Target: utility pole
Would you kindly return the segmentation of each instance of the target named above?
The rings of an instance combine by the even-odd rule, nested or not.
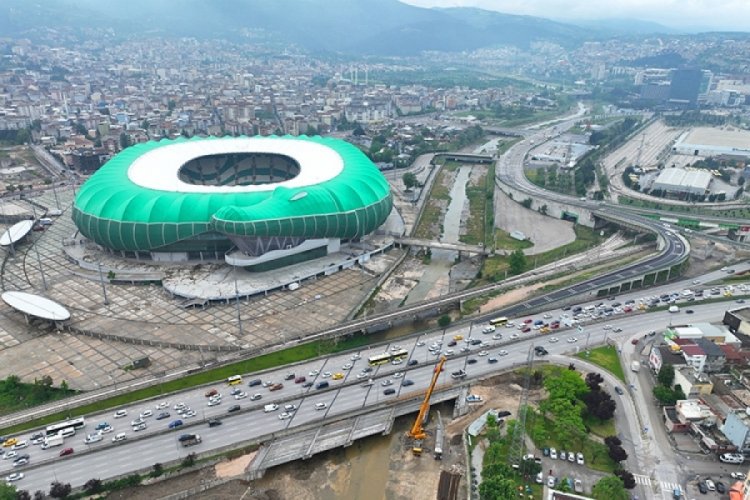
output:
[[[235,270],[234,279],[235,291],[236,307],[237,319],[239,330],[239,336],[242,337],[243,335],[243,330],[241,320],[241,314],[239,296],[237,280],[236,273],[236,268]]]
[[[109,303],[104,282],[104,280],[101,266],[101,262],[98,262],[98,270],[99,274],[100,282],[102,289],[104,300],[104,305],[109,305]]]
[[[534,344],[529,346],[526,364],[526,371],[524,379],[524,385],[520,400],[517,422],[512,436],[509,448],[508,460],[511,465],[521,465],[525,451],[526,420],[528,409],[528,401],[534,352]]]

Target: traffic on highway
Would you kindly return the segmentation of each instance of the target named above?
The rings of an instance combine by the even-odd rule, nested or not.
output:
[[[435,363],[442,355],[448,358],[437,390],[479,378],[525,363],[529,355],[543,357],[549,354],[575,353],[608,340],[620,344],[646,336],[642,315],[652,308],[678,306],[679,312],[660,311],[649,314],[649,325],[717,320],[734,302],[700,303],[708,298],[741,301],[750,291],[750,283],[711,287],[710,282],[733,272],[750,268],[746,263],[691,280],[662,286],[639,292],[566,306],[527,316],[507,317],[496,315],[485,321],[464,324],[350,352],[248,376],[241,373],[223,382],[158,399],[71,421],[24,434],[5,438],[0,473],[24,489],[46,489],[55,474],[64,474],[75,487],[92,478],[105,478],[149,467],[155,463],[178,459],[193,451],[200,452],[244,442],[262,440],[303,425],[342,417],[355,411],[421,397],[432,376]],[[107,453],[107,460],[100,460],[101,452]]]

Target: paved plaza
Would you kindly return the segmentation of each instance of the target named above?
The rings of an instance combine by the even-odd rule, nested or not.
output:
[[[63,242],[69,244],[79,238],[69,212],[74,193],[71,188],[56,190],[63,214],[42,232],[33,231],[5,259],[1,278],[3,291],[16,290],[43,295],[64,305],[71,311],[71,332],[58,332],[50,325],[32,320],[28,325],[23,315],[0,303],[0,379],[14,373],[29,381],[49,374],[58,385],[63,379],[74,389],[88,390],[187,367],[241,351],[253,351],[274,344],[296,339],[340,322],[366,297],[381,273],[400,255],[397,251],[379,255],[362,267],[356,266],[322,278],[307,280],[295,291],[277,291],[240,300],[241,326],[237,321],[237,302],[212,302],[203,307],[184,307],[185,300],[169,293],[159,284],[106,284],[106,305],[98,270],[99,263],[105,278],[113,271],[115,280],[139,273],[163,277],[165,283],[176,274],[194,272],[194,266],[162,267],[114,258],[103,253],[86,270],[69,259],[63,249]],[[33,205],[22,200],[14,203],[27,206],[29,212],[58,207],[51,191],[32,199]],[[128,364],[147,355],[152,363],[148,369],[124,370]],[[218,347],[229,352],[217,353]]]

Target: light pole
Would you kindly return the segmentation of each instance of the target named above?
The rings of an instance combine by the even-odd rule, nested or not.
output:
[[[237,280],[236,273],[236,269],[235,267],[234,280],[235,292],[236,306],[237,318],[239,330],[239,334],[240,338],[243,337],[243,332],[241,320],[241,314],[239,300],[239,296]]]
[[[103,274],[102,273],[101,262],[98,262],[98,270],[99,274],[100,282],[102,289],[104,300],[104,305],[109,305],[109,303],[104,282]]]
[[[46,280],[44,272],[42,266],[40,256],[38,250],[38,238],[33,244],[35,251],[39,268],[42,279],[43,286],[44,290],[48,289]]]

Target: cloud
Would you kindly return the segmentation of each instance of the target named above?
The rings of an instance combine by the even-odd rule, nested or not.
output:
[[[637,19],[657,22],[663,25],[680,28],[700,27],[706,29],[747,31],[750,26],[750,1],[745,0],[553,0],[400,0],[406,3],[423,7],[476,7],[511,14],[529,15],[568,21],[619,18]]]

